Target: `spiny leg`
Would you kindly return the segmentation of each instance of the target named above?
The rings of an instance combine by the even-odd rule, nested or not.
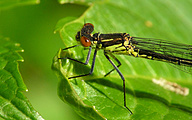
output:
[[[89,73],[88,74],[80,75],[67,78],[69,79],[74,78],[81,77],[85,76],[90,75],[93,73],[95,62],[97,51],[97,49],[95,49],[95,50],[92,63],[91,69]],[[69,57],[61,58],[57,58],[60,59],[68,59],[82,64],[87,65],[90,59],[90,56],[92,48],[90,45],[89,50],[87,56],[86,62],[84,63],[75,59]],[[74,45],[76,46],[72,46],[64,49],[62,50],[65,50],[76,47],[79,45]]]
[[[68,47],[61,50],[66,50],[72,48],[79,46],[80,45],[76,45],[69,47]]]
[[[109,53],[107,53],[111,55],[110,56],[118,63],[117,67],[120,67],[121,65],[121,63],[113,54]],[[115,70],[117,69],[114,68],[106,74],[103,76],[105,77]]]
[[[87,65],[89,61],[92,48],[93,47],[89,47],[89,49],[85,63],[82,62],[72,58],[68,57],[62,58],[57,58],[60,59],[69,59],[73,61],[77,62],[81,64]],[[79,46],[80,45],[76,45],[69,47],[62,50],[65,50]]]
[[[67,78],[70,79],[80,77],[87,76],[92,74],[94,69],[96,56],[97,54],[97,49],[95,49],[93,58],[90,72],[86,74],[75,76]]]
[[[126,97],[125,84],[125,79],[123,75],[118,68],[109,57],[107,54],[109,53],[105,52],[104,53],[105,56],[113,66],[114,68],[118,73],[123,81],[123,85],[124,97],[124,107],[132,114],[133,114],[131,110],[126,106]],[[111,55],[110,53],[109,55]]]

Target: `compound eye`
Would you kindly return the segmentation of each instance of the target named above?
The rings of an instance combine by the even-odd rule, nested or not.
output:
[[[91,45],[91,41],[87,38],[88,37],[82,36],[80,40],[81,44],[85,47],[87,47]]]
[[[83,26],[83,30],[84,28],[87,34],[91,34],[92,33],[94,29],[94,25],[90,23],[85,23]]]

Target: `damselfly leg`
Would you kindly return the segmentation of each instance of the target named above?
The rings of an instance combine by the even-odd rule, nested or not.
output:
[[[117,67],[118,69],[121,65],[121,63],[113,54],[109,53],[107,53],[111,55],[110,56],[118,63]],[[104,75],[105,77],[115,70],[117,69],[114,68],[106,74]]]
[[[84,63],[80,61],[69,57],[59,58],[57,59],[69,59],[73,61],[77,62],[81,64],[87,65],[89,61],[92,48],[90,46],[89,48],[89,52],[88,50],[87,58],[85,62],[86,63]],[[78,46],[79,45],[76,45],[62,49],[65,50],[70,49]]]
[[[76,78],[90,75],[92,74],[94,69],[96,56],[97,52],[97,49],[95,49],[95,50],[92,62],[91,68],[89,73],[81,75],[69,77],[68,79]],[[68,59],[79,63],[85,65],[87,65],[90,59],[90,58],[92,47],[89,47],[89,50],[87,55],[86,62],[84,63],[78,60],[68,57],[62,58],[57,58],[60,59]],[[73,47],[69,47],[62,50],[66,50],[77,46],[71,46]]]
[[[125,79],[123,75],[118,68],[121,64],[121,62],[112,54],[105,51],[104,50],[104,54],[105,56],[112,65],[115,68],[113,69],[105,75],[105,76],[109,75],[112,71],[116,70],[120,76],[123,81],[123,85],[124,99],[124,106],[132,115],[132,111],[126,106],[126,98],[125,83]],[[94,69],[95,63],[97,52],[99,50],[95,49],[92,62],[91,68],[89,73],[81,75],[70,77],[68,79],[76,78],[90,75],[92,74]],[[68,57],[62,58],[57,58],[60,59],[67,59],[77,62],[81,64],[86,65],[88,64],[90,58],[91,50],[93,48],[89,47],[89,49],[87,57],[86,62],[84,63],[78,60]],[[118,65],[116,66],[110,58],[109,56],[111,56],[116,62],[117,60]],[[71,49],[69,48],[78,47],[76,46],[72,46],[64,49],[63,50]]]
[[[116,70],[123,81],[123,85],[124,99],[124,106],[132,115],[132,111],[126,106],[126,96],[125,83],[125,79],[123,75],[118,68],[113,62],[108,55],[107,51],[106,53],[105,51],[104,54],[105,56],[112,65],[114,68]],[[110,56],[114,58],[116,56],[114,56],[111,54],[109,54]],[[118,61],[120,61],[116,58],[114,59]],[[121,65],[121,63],[119,62],[120,64],[118,65]],[[110,71],[111,72],[114,70]]]

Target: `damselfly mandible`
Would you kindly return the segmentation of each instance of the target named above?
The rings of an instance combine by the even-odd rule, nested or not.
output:
[[[84,63],[75,59],[67,57],[58,59],[69,59],[76,62],[86,65],[87,65],[89,61],[92,48],[95,48],[93,59],[90,72],[87,74],[77,76],[69,77],[69,79],[74,78],[86,76],[92,74],[94,69],[97,52],[98,50],[102,49],[104,50],[104,54],[105,56],[112,65],[114,68],[105,75],[105,76],[109,75],[112,71],[116,70],[120,76],[123,81],[124,103],[124,107],[129,110],[130,113],[132,114],[131,110],[126,106],[126,100],[125,83],[125,79],[123,75],[120,71],[118,67],[121,67],[121,62],[112,54],[117,54],[130,55],[130,56],[146,58],[148,59],[161,61],[171,63],[177,66],[179,66],[178,69],[180,69],[186,72],[190,73],[192,72],[191,67],[192,69],[192,45],[188,45],[184,44],[169,42],[164,40],[158,39],[143,38],[137,37],[132,37],[128,34],[126,33],[122,33],[102,34],[98,33],[92,34],[94,28],[93,24],[89,23],[86,23],[81,30],[77,32],[76,39],[76,40],[80,42],[82,46],[87,47],[89,47],[89,49],[87,57],[86,62]],[[62,50],[66,50],[78,46],[76,45],[64,49]],[[110,57],[114,59],[118,64],[119,65],[114,64]]]

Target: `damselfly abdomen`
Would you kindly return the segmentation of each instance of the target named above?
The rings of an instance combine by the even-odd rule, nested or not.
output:
[[[90,72],[82,75],[69,77],[69,79],[74,78],[86,76],[92,74],[94,69],[97,52],[97,51],[101,49],[104,50],[104,54],[105,56],[112,65],[114,68],[105,75],[105,76],[109,75],[112,71],[116,70],[120,76],[123,81],[124,103],[125,108],[129,110],[131,114],[132,114],[131,110],[126,106],[126,100],[125,83],[125,79],[123,75],[120,71],[118,67],[121,67],[121,62],[112,54],[120,54],[144,58],[166,62],[176,65],[180,69],[186,72],[190,73],[192,72],[191,68],[192,64],[192,45],[181,44],[179,43],[168,42],[164,40],[158,39],[143,38],[137,37],[131,37],[129,34],[125,33],[121,33],[103,34],[98,33],[92,34],[94,27],[91,23],[86,23],[80,31],[78,31],[76,36],[76,40],[80,42],[82,46],[87,47],[89,47],[89,49],[87,57],[86,62],[84,63],[75,59],[67,57],[58,59],[69,59],[82,64],[87,65],[89,61],[92,48],[94,48],[95,49],[93,57],[93,59]],[[118,64],[119,65],[114,64],[110,57],[114,59]],[[63,49],[64,50],[68,49],[78,46],[76,45]]]

